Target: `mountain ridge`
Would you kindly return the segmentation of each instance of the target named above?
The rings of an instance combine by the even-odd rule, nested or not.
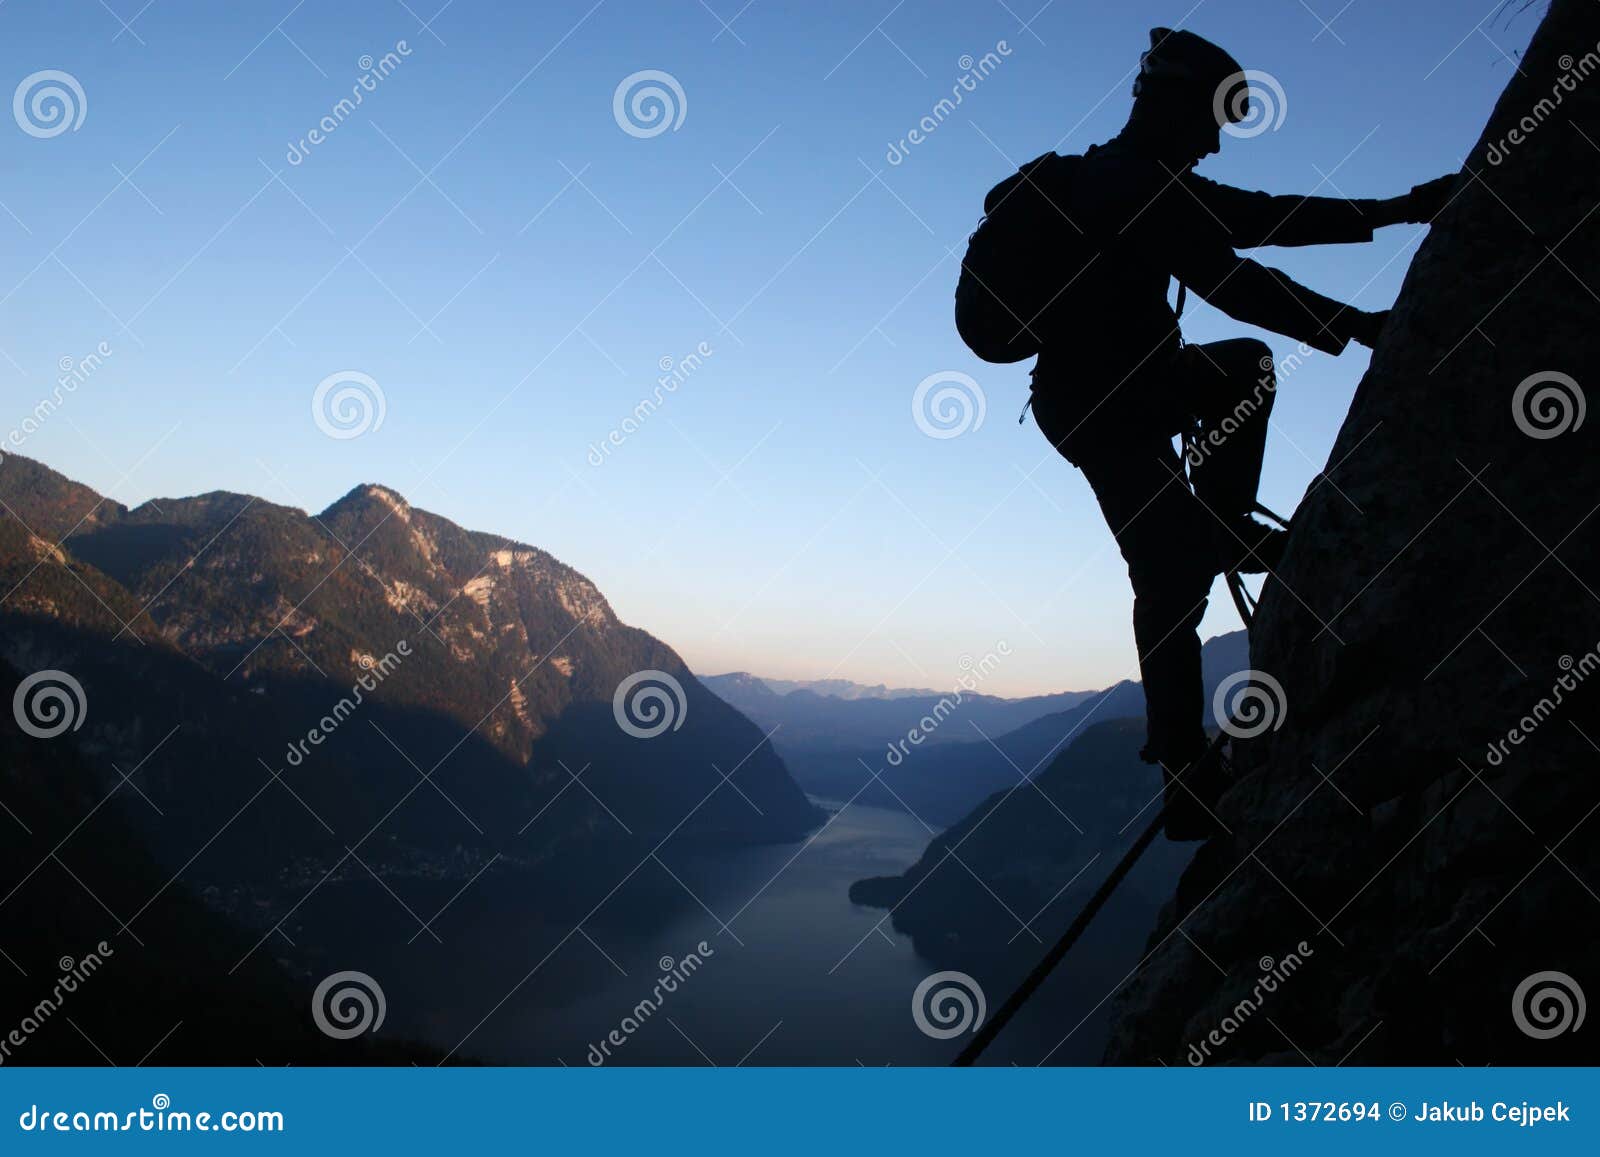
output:
[[[537,547],[462,527],[412,506],[389,487],[363,482],[316,515],[226,491],[123,507],[33,461],[11,456],[0,470],[0,579],[11,592],[0,610],[10,629],[0,649],[20,670],[88,663],[100,678],[130,681],[97,715],[111,727],[85,736],[135,764],[146,754],[133,742],[171,707],[143,700],[139,684],[190,687],[185,703],[207,698],[210,711],[272,718],[239,725],[241,735],[294,737],[366,679],[380,656],[394,660],[384,679],[361,696],[374,711],[410,713],[420,730],[413,753],[349,726],[315,756],[337,749],[357,781],[404,756],[420,769],[458,759],[514,794],[517,811],[536,812],[541,797],[563,795],[561,809],[580,830],[614,825],[637,836],[682,828],[684,837],[793,838],[821,821],[759,729],[701,686],[670,646],[620,621],[591,580]],[[621,726],[625,706],[612,702],[624,680],[640,672],[672,683],[679,720],[661,735],[641,739]],[[230,750],[241,764],[281,760],[285,751]],[[60,538],[48,541],[19,517],[24,506]],[[190,731],[206,734],[203,720],[189,718]],[[733,770],[730,790],[715,766]],[[581,773],[584,791],[566,791]]]

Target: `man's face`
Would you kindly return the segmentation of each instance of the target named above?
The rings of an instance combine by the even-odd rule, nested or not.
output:
[[[1136,104],[1136,114],[1154,129],[1165,164],[1174,171],[1186,171],[1206,157],[1219,152],[1221,132],[1209,96],[1203,93],[1175,87],[1149,90]]]
[[[1184,117],[1175,128],[1175,159],[1185,168],[1191,168],[1201,160],[1220,151],[1220,128],[1211,112],[1207,109],[1203,115],[1191,114]]]

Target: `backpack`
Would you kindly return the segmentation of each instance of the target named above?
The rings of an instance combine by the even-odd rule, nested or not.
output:
[[[955,320],[958,333],[974,354],[988,362],[1012,363],[1038,354],[1053,312],[1070,305],[1076,287],[1071,283],[1094,257],[1087,237],[1071,219],[1072,208],[1064,203],[1082,158],[1048,153],[1029,162],[986,194],[985,215],[970,238],[955,292]]]

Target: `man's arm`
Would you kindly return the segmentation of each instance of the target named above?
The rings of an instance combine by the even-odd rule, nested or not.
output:
[[[1235,248],[1253,248],[1266,245],[1292,246],[1370,241],[1375,228],[1401,223],[1425,223],[1432,220],[1447,199],[1456,176],[1452,175],[1414,187],[1408,194],[1386,199],[1348,199],[1340,197],[1274,195],[1237,189],[1189,173],[1181,183],[1192,194],[1198,209],[1211,217]]]
[[[1222,224],[1182,189],[1169,186],[1156,196],[1131,230],[1133,240],[1146,255],[1214,306],[1238,320],[1292,337],[1326,353],[1339,354],[1349,341],[1373,334],[1370,315],[1304,287],[1282,272],[1236,254]]]
[[[1225,247],[1193,246],[1177,251],[1173,271],[1180,281],[1230,317],[1297,339],[1314,348],[1337,356],[1352,339],[1367,343],[1376,330],[1372,315],[1310,290],[1280,271],[1239,256]]]

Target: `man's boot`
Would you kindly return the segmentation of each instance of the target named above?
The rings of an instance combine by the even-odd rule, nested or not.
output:
[[[1225,573],[1258,574],[1276,570],[1280,564],[1289,532],[1268,526],[1246,515],[1242,516],[1225,526],[1216,525],[1213,536],[1218,553],[1218,572]]]
[[[1219,736],[1188,759],[1162,760],[1165,816],[1164,829],[1168,839],[1177,842],[1204,840],[1222,834],[1224,830],[1215,814],[1216,804],[1229,784],[1229,777],[1221,749],[1225,736]]]

